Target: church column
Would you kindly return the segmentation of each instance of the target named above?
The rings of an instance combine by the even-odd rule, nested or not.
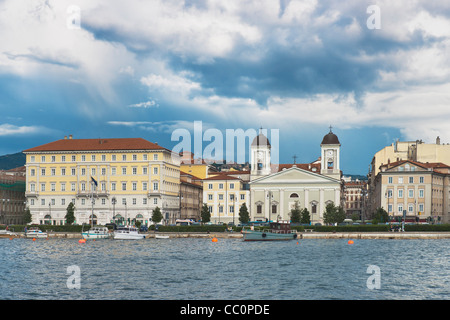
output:
[[[268,219],[270,222],[270,202],[271,200],[269,194],[269,190],[265,189],[264,190],[264,198],[265,196],[264,205],[264,217]]]
[[[337,188],[335,190],[335,205],[338,206],[341,204],[340,199],[340,190],[341,189]]]
[[[319,215],[318,215],[320,219],[323,218],[323,211],[325,210],[324,197],[324,189],[322,188],[320,188],[319,195]]]
[[[284,217],[286,214],[284,211],[284,189],[280,189],[279,194],[279,208],[280,214],[284,219]]]
[[[309,205],[309,189],[305,189],[304,192],[304,207],[308,209],[307,210],[311,213],[311,207]]]

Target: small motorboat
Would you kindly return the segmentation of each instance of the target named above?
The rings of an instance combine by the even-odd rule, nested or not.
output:
[[[90,239],[106,239],[111,237],[111,233],[109,231],[107,227],[93,227],[88,230],[83,232],[82,231],[82,235],[83,239],[89,240]]]
[[[26,238],[48,238],[48,236],[47,232],[44,232],[38,228],[37,227],[33,227],[33,228],[28,229],[25,234]]]
[[[155,235],[155,238],[158,239],[169,239],[169,236],[167,235]]]
[[[121,226],[116,230],[115,229],[114,234],[113,239],[118,240],[137,240],[144,239],[146,235],[138,233],[138,229],[134,226]]]

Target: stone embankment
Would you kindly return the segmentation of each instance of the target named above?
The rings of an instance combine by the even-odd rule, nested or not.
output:
[[[320,232],[298,232],[298,239],[450,239],[450,232],[365,232],[338,232],[334,233]],[[146,234],[146,239],[153,239],[158,235],[163,236],[167,236],[171,239],[180,238],[217,238],[240,239],[242,238],[242,234],[238,232],[224,232],[200,233],[158,232],[150,232]],[[81,233],[61,232],[48,232],[48,239],[56,238],[79,239],[81,238]],[[26,236],[22,231],[18,233],[8,234],[0,234],[0,238],[23,238]]]

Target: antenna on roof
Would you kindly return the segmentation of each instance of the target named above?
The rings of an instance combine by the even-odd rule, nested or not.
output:
[[[296,163],[297,156],[295,155],[293,156],[294,162],[295,165]]]

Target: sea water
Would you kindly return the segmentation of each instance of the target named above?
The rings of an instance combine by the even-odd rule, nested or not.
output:
[[[277,242],[245,242],[240,239],[220,239],[216,242],[206,239],[182,238],[184,239],[104,240],[89,241],[80,244],[77,239],[0,239],[0,299],[76,300],[81,299],[112,300],[224,300],[321,300],[450,299],[450,239],[428,240],[375,240],[357,239],[350,245],[347,239],[308,239]]]

